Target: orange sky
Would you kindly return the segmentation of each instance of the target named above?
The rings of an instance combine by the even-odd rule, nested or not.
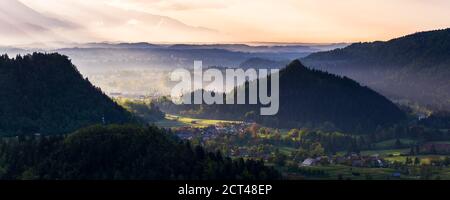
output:
[[[419,31],[431,30],[450,27],[450,1],[445,0],[277,0],[122,0],[19,0],[39,12],[64,19],[69,19],[83,25],[82,33],[88,33],[103,40],[122,41],[174,42],[312,42],[347,42],[385,40]],[[167,25],[165,20],[157,22],[156,25],[146,22],[150,18],[137,18],[132,12],[145,13],[167,17],[185,24],[188,28],[172,24]],[[121,18],[121,23],[108,23],[108,20],[117,20]],[[202,30],[191,30],[189,27],[207,29],[207,33]],[[117,10],[126,10],[128,13],[115,14]],[[91,16],[83,18],[85,9]]]

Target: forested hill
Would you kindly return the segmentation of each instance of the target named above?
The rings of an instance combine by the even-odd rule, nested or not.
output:
[[[259,113],[261,105],[215,105],[209,106],[183,105],[181,110],[185,112],[191,110],[197,111],[201,116],[213,118],[237,118],[257,121],[265,125],[283,128],[316,127],[321,127],[329,129],[337,129],[359,133],[366,133],[374,130],[379,126],[387,125],[398,122],[405,117],[403,112],[395,105],[384,97],[366,87],[362,87],[356,82],[350,79],[341,77],[324,72],[309,69],[304,66],[300,61],[296,60],[280,71],[280,108],[278,114],[274,116],[260,116]]]
[[[21,179],[26,180],[138,180],[254,180],[274,180],[280,178],[280,174],[274,169],[270,167],[265,167],[263,161],[258,161],[238,159],[234,160],[222,156],[221,152],[209,153],[199,146],[194,147],[189,144],[177,140],[164,131],[154,127],[141,127],[133,125],[118,125],[102,126],[98,125],[81,129],[65,137],[57,135],[48,137],[21,136],[17,138],[0,138],[0,175],[0,179],[13,180]]]
[[[443,109],[450,110],[450,29],[422,32],[410,35],[384,42],[358,43],[351,45],[346,48],[312,54],[301,60],[309,66],[349,77],[367,85],[392,98],[401,100],[405,99],[414,101],[438,109]]]
[[[49,54],[35,53],[31,55],[19,56],[15,58],[10,58],[6,55],[0,56],[0,135],[10,135],[33,134],[37,133],[46,134],[50,134],[67,133],[88,125],[104,123],[126,123],[132,120],[131,115],[121,107],[109,99],[100,89],[93,86],[88,80],[83,78],[76,68],[67,57],[57,54]]]

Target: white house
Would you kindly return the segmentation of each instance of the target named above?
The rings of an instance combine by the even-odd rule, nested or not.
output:
[[[310,158],[308,158],[304,160],[301,164],[301,166],[312,166],[316,164],[316,159]]]

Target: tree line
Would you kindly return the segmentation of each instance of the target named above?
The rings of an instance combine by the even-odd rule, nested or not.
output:
[[[224,156],[219,152],[214,153],[205,151],[202,147],[192,145],[188,142],[181,141],[173,136],[170,132],[151,126],[143,127],[136,125],[97,125],[81,129],[69,135],[43,136],[21,136],[10,138],[0,138],[0,179],[15,180],[19,179],[32,180],[36,179],[43,180],[273,180],[282,177],[274,168],[264,166],[262,161],[238,159],[234,160]]]

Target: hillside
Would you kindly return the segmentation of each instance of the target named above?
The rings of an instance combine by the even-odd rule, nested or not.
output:
[[[213,105],[209,106],[205,105],[187,105],[179,106],[178,110],[180,114],[187,114],[198,115],[210,118],[224,118],[253,120],[269,126],[283,128],[316,127],[330,129],[337,129],[359,133],[371,132],[379,126],[388,125],[402,120],[405,116],[396,106],[384,97],[366,87],[362,87],[356,82],[350,79],[337,76],[328,73],[306,68],[300,61],[296,60],[280,71],[280,109],[277,115],[273,116],[260,116],[259,112],[261,105]],[[161,108],[172,112],[176,109],[165,104],[161,104]]]
[[[145,128],[131,125],[120,126],[116,125],[109,126],[95,126],[81,129],[65,137],[54,136],[38,138],[34,137],[20,137],[16,140],[0,139],[0,175],[1,180],[31,180],[35,179],[42,180],[212,180],[272,180],[280,178],[279,173],[272,168],[267,167],[260,161],[246,160],[240,159],[233,161],[229,158],[223,157],[221,153],[208,153],[201,146],[193,147],[188,143],[182,142],[170,137],[167,133],[154,127]]]
[[[450,110],[450,60],[449,56],[450,48],[450,29],[422,32],[384,42],[360,43],[353,44],[345,48],[325,52],[315,53],[301,60],[309,66],[337,74],[347,76],[369,86],[395,100],[408,100],[421,103],[435,109]]]
[[[39,133],[44,134],[50,134],[67,133],[88,125],[103,123],[126,123],[132,120],[131,115],[121,107],[109,99],[100,89],[93,86],[88,80],[83,78],[76,68],[67,57],[57,54],[47,54],[35,53],[31,55],[21,56],[14,58],[10,58],[6,55],[0,56],[0,135],[14,135]]]
[[[270,69],[281,68],[287,65],[288,63],[288,61],[275,61],[267,59],[259,58],[251,58],[243,62],[239,65],[239,68],[247,69],[250,68],[257,68],[255,69],[263,68]]]

